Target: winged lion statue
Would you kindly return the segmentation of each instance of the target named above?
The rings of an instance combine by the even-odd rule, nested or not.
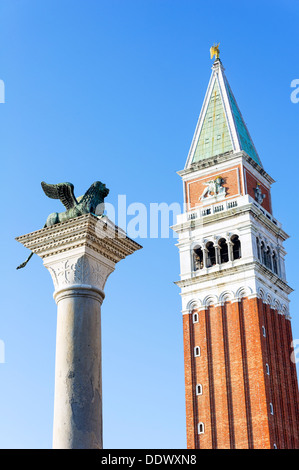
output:
[[[74,192],[74,184],[67,182],[55,184],[48,184],[43,181],[41,185],[44,192],[49,198],[58,199],[62,202],[66,209],[64,212],[54,212],[49,215],[43,228],[52,226],[58,223],[64,222],[70,219],[89,213],[99,216],[103,216],[104,206],[104,198],[109,194],[109,190],[106,185],[99,181],[94,182],[82,197],[76,199]],[[17,269],[24,268],[33,255],[32,251],[26,261],[19,265]]]

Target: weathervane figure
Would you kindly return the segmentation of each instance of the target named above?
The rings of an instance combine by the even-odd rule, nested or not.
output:
[[[211,60],[215,54],[215,60],[219,59],[220,51],[219,52],[219,47],[220,43],[216,44],[218,45],[214,44],[210,49],[210,54]]]

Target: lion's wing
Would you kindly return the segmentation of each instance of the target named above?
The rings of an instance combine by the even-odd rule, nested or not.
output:
[[[48,197],[54,199],[60,199],[60,200],[66,208],[67,210],[77,205],[78,203],[74,194],[74,188],[73,184],[68,182],[55,184],[48,184],[43,181],[41,184],[43,190]]]

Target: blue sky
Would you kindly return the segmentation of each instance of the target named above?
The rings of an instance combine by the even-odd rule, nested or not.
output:
[[[299,2],[287,0],[231,1],[173,0],[0,0],[0,78],[5,84],[5,103],[0,105],[1,136],[0,141],[2,210],[2,285],[0,327],[0,339],[5,343],[5,363],[0,364],[0,448],[52,448],[52,439],[56,314],[52,279],[36,255],[24,271],[16,271],[15,267],[27,257],[27,250],[15,241],[14,237],[42,228],[48,213],[62,209],[58,202],[46,198],[39,185],[42,180],[52,183],[70,181],[75,185],[76,194],[81,195],[95,179],[104,181],[111,190],[107,201],[117,205],[118,195],[126,195],[127,203],[182,202],[182,183],[176,172],[184,166],[211,71],[209,48],[215,42],[220,42],[221,57],[229,81],[266,171],[276,180],[272,190],[274,214],[291,237],[285,244],[287,252],[286,265],[288,283],[296,290],[291,295],[291,310],[294,339],[299,338],[297,244],[298,223],[297,214],[298,136],[299,105],[290,101],[290,82],[299,77],[297,54]],[[119,264],[105,286],[106,297],[102,309],[104,427],[104,448],[182,448],[186,447],[181,302],[178,288],[174,283],[179,277],[179,261],[175,238],[136,239],[144,248]]]

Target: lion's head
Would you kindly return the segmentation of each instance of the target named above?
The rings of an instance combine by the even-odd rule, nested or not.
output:
[[[109,189],[108,188],[107,189],[105,184],[99,181],[95,181],[92,186],[94,187],[96,193],[98,193],[98,195],[104,199],[109,193]]]

